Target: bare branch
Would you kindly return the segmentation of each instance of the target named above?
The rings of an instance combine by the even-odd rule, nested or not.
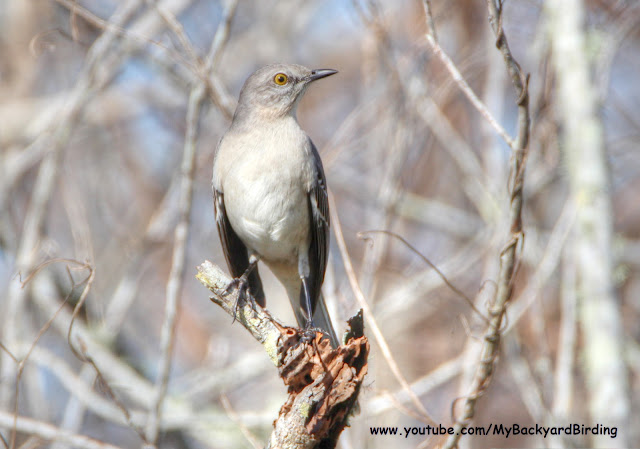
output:
[[[40,165],[28,212],[25,219],[16,258],[16,271],[21,272],[30,272],[34,268],[37,258],[44,220],[50,199],[54,190],[62,157],[62,151],[80,115],[81,108],[92,89],[98,89],[102,86],[96,79],[97,66],[102,63],[101,58],[107,51],[115,36],[112,32],[106,32],[94,44],[87,60],[86,66],[74,91],[74,95],[54,133],[49,138],[50,147]],[[17,337],[19,324],[27,291],[15,280],[9,287],[2,339],[7,348],[11,348]],[[119,26],[129,20],[137,9],[138,0],[130,0],[115,12],[111,20]],[[12,391],[11,383],[6,381],[0,384],[0,408],[6,408],[11,401]],[[4,353],[0,375],[3,379],[13,379],[15,375],[14,365],[6,360]]]
[[[190,219],[192,204],[197,134],[198,121],[202,104],[205,98],[205,86],[202,82],[193,88],[189,99],[187,116],[186,120],[187,126],[181,171],[182,179],[179,195],[180,218],[175,231],[172,264],[167,287],[167,295],[165,309],[165,320],[163,324],[161,338],[161,353],[159,373],[154,399],[146,431],[147,443],[154,444],[157,439],[162,405],[168,386],[175,335],[175,330],[179,297],[183,280],[186,249],[190,225]],[[228,37],[228,30],[237,4],[234,0],[229,6],[222,23],[219,27],[213,40],[206,64],[205,71],[210,72],[218,55],[224,46]],[[164,18],[172,24],[175,31],[181,38],[184,46],[191,47],[181,26],[175,23],[171,15],[160,8]]]
[[[231,281],[218,267],[207,261],[198,267],[197,278],[215,295],[210,298],[246,328],[256,340],[260,342],[288,388],[288,399],[281,408],[267,447],[287,449],[307,449],[323,447],[334,448],[354,406],[368,367],[367,362],[369,347],[368,339],[362,334],[363,326],[361,313],[350,321],[351,330],[347,342],[333,350],[327,337],[318,331],[313,338],[308,337],[308,333],[299,329],[281,325],[264,309],[250,301],[242,301],[238,304],[238,287],[229,288]]]
[[[456,66],[436,41],[434,37],[430,34],[426,34],[426,40],[431,50],[441,61],[450,74],[454,81],[472,104],[495,130],[514,151],[517,149],[516,143],[501,125],[497,121],[471,88],[466,81]]]
[[[48,441],[56,441],[64,443],[84,449],[121,449],[120,447],[99,441],[95,439],[73,433],[63,429],[54,426],[48,423],[21,416],[19,416],[14,420],[14,415],[0,410],[0,427],[10,427],[15,426],[19,432],[29,434]]]
[[[528,80],[511,54],[502,26],[501,11],[493,0],[487,0],[491,26],[497,38],[496,45],[502,54],[510,74],[518,96],[518,136],[515,142],[509,142],[514,151],[511,160],[510,177],[512,181],[509,216],[510,230],[509,240],[501,252],[499,274],[496,294],[489,308],[490,323],[485,332],[478,366],[464,402],[462,415],[456,419],[454,434],[449,436],[445,445],[447,449],[457,447],[462,429],[467,427],[475,414],[477,401],[489,385],[494,368],[495,360],[498,354],[503,324],[507,306],[512,297],[517,261],[517,254],[523,242],[522,214],[526,153],[529,142],[529,113]]]
[[[242,433],[246,438],[254,449],[259,449],[262,447],[259,443],[255,436],[241,421],[233,407],[224,393],[221,397],[221,402],[225,410],[229,416],[236,424],[240,429]]]
[[[558,113],[562,126],[561,140],[564,153],[572,201],[577,211],[572,238],[576,267],[576,289],[578,317],[584,342],[582,349],[582,369],[586,379],[587,401],[591,419],[595,422],[607,422],[620,429],[615,440],[601,435],[593,435],[593,446],[630,447],[631,397],[627,368],[624,362],[624,344],[623,319],[613,274],[613,212],[609,166],[596,84],[591,78],[592,70],[588,53],[585,4],[582,0],[545,1],[545,9],[549,22],[553,69],[557,78]]]
[[[335,207],[331,207],[331,220],[334,224],[335,234],[351,287],[360,305],[364,312],[367,323],[371,329],[376,340],[382,351],[383,355],[389,366],[392,372],[404,390],[410,396],[412,403],[425,421],[435,423],[419,399],[411,389],[407,381],[401,371],[380,328],[377,323],[360,287],[345,243],[339,218],[335,211]],[[330,194],[331,201],[333,202],[332,195]]]

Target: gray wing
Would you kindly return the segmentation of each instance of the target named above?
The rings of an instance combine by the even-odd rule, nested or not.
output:
[[[316,177],[308,194],[308,202],[310,222],[310,244],[308,256],[310,272],[309,277],[309,288],[311,295],[311,302],[314,309],[319,299],[326,269],[329,246],[329,228],[330,224],[328,195],[325,176],[321,160],[314,144],[309,140],[316,170]]]
[[[232,227],[228,219],[224,202],[224,197],[223,193],[213,188],[214,206],[217,227],[222,247],[229,270],[234,278],[238,278],[243,275],[249,266],[249,257],[247,248]],[[265,298],[257,265],[249,276],[249,291],[259,305],[265,307]]]

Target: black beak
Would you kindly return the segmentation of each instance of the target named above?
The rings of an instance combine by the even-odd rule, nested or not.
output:
[[[337,70],[329,69],[314,69],[316,70],[312,70],[311,75],[310,75],[306,78],[308,83],[322,78],[324,78],[335,74],[339,72]]]

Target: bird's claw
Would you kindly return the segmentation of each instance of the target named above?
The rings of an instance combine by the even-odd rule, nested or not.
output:
[[[256,313],[256,302],[252,295],[250,294],[249,290],[248,277],[243,274],[243,275],[238,278],[232,279],[226,287],[223,294],[228,295],[236,287],[238,291],[238,294],[234,304],[233,317],[232,323],[236,321],[238,312],[240,306],[243,301],[249,300],[252,310]]]
[[[308,322],[305,326],[303,330],[302,335],[300,339],[300,343],[310,344],[316,337],[317,333],[321,333],[324,338],[329,338],[323,329],[314,327],[312,323]]]

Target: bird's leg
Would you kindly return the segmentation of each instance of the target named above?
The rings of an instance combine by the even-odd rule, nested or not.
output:
[[[306,321],[303,334],[301,341],[308,342],[312,341],[318,331],[324,333],[323,329],[315,328],[313,321],[313,311],[310,287],[307,276],[301,276],[302,288],[304,298],[303,309],[305,315]]]
[[[234,307],[233,319],[232,323],[236,321],[237,314],[241,301],[249,299],[251,304],[252,310],[256,312],[255,300],[251,294],[247,294],[249,287],[248,278],[257,265],[259,260],[258,256],[252,254],[249,259],[249,265],[243,274],[239,277],[231,280],[225,289],[225,294],[228,294],[232,288],[238,288],[238,295],[235,302]]]
[[[304,307],[303,307],[305,314],[306,322],[305,329],[313,328],[313,311],[311,299],[311,294],[307,276],[301,276],[302,287],[303,291],[304,299]]]

